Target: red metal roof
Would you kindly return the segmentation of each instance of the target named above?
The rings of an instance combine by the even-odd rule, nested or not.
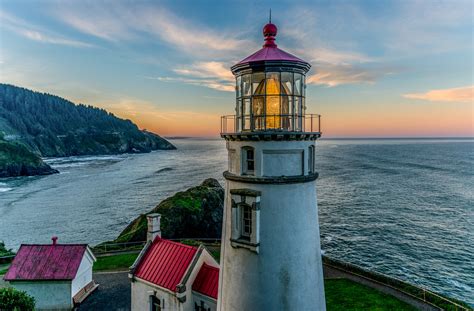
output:
[[[302,62],[306,62],[301,59],[295,56],[280,49],[276,47],[264,47],[258,51],[239,62],[238,64],[242,64],[247,63],[263,61],[280,60],[285,61]]]
[[[4,277],[5,281],[20,280],[70,280],[74,279],[81,262],[84,254],[87,248],[87,244],[66,244],[30,245],[22,244],[11,265],[8,271]]]
[[[306,63],[305,61],[297,57],[278,48],[276,44],[274,43],[277,32],[277,28],[274,24],[270,23],[265,25],[263,29],[263,33],[265,38],[265,43],[263,46],[263,48],[242,60],[236,65],[255,62],[266,61],[283,61],[302,62]]]
[[[176,292],[176,287],[182,279],[192,261],[193,258],[197,251],[198,248],[162,239],[161,240],[158,236],[153,242],[142,259],[139,263],[135,271],[135,276],[169,290]]]
[[[195,291],[207,296],[217,299],[218,291],[219,272],[219,268],[214,267],[203,263],[203,264],[193,284],[192,289]]]

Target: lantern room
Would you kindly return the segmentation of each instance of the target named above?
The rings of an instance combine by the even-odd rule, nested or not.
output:
[[[306,114],[305,93],[305,76],[311,67],[307,62],[278,48],[275,42],[277,28],[274,24],[270,23],[263,27],[263,33],[265,40],[263,48],[231,67],[232,71],[236,78],[236,102],[235,115],[222,117],[221,134],[243,134],[269,132],[300,133],[304,132],[319,133],[319,115]]]

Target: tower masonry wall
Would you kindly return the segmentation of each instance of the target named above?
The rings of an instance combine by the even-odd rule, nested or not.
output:
[[[310,158],[309,146],[315,146],[315,141],[310,140],[308,141],[227,141],[228,159],[228,171],[233,174],[240,175],[247,174],[243,168],[245,164],[245,148],[249,147],[254,148],[254,155],[255,167],[254,171],[251,175],[258,177],[302,176],[307,176],[310,172],[310,162],[315,160]]]
[[[325,311],[324,289],[316,192],[316,181],[282,184],[241,182],[227,179],[226,184],[226,193],[221,255],[221,270],[219,287],[218,310],[224,311],[243,310],[312,310]],[[259,231],[258,251],[232,245],[231,239],[233,222],[232,215],[232,197],[230,191],[234,189],[250,189],[260,193],[258,225],[254,227]],[[298,142],[228,142],[228,149],[238,149],[243,146],[255,146],[256,154],[260,154],[255,167],[260,167],[257,174],[262,174],[262,163],[265,159],[264,150],[291,150],[306,149],[315,142],[302,141]],[[282,165],[298,165],[292,162],[286,162]]]

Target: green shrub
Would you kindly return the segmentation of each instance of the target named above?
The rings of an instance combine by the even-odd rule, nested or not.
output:
[[[12,250],[7,249],[3,241],[0,241],[0,257],[5,256],[15,255],[14,254],[14,252],[10,251]]]
[[[25,311],[34,310],[35,306],[35,301],[33,297],[29,296],[26,292],[17,290],[13,288],[0,288],[0,310],[13,311]]]

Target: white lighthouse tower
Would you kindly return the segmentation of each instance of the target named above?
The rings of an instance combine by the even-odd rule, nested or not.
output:
[[[236,115],[222,117],[221,136],[225,139],[228,152],[228,171],[224,172],[226,186],[221,255],[221,270],[219,283],[218,310],[222,311],[299,310],[326,310],[325,302],[316,193],[316,180],[318,176],[314,164],[315,142],[320,136],[320,115],[305,114],[305,75],[311,67],[308,63],[278,48],[274,41],[277,33],[277,27],[270,22],[262,29],[266,40],[263,48],[235,65],[231,69],[236,78]]]

